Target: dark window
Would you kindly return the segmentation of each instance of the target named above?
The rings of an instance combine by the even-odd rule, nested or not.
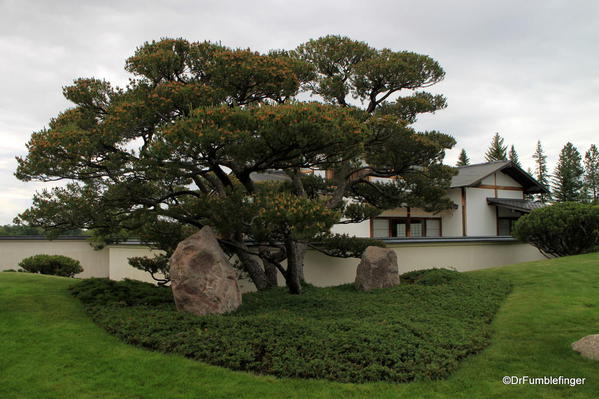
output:
[[[421,237],[441,237],[441,218],[375,218],[373,221],[373,237],[390,238],[406,238],[410,237],[414,238]]]
[[[518,218],[504,218],[500,217],[499,219],[498,217],[498,236],[510,236],[512,235],[513,227]]]

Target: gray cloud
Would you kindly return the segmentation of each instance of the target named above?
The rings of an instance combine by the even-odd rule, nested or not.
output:
[[[0,1],[0,81],[3,94],[0,98],[0,224],[10,222],[15,215],[29,205],[32,193],[44,185],[20,182],[11,175],[16,167],[14,156],[26,154],[25,144],[31,133],[44,127],[52,117],[69,105],[61,96],[62,87],[78,77],[94,76],[124,85],[128,77],[123,68],[125,60],[142,42],[163,37],[184,37],[190,40],[211,40],[235,47],[248,47],[263,51],[272,48],[292,48],[303,41],[331,33],[347,35],[375,46],[424,53],[436,58],[447,71],[446,79],[430,90],[447,96],[449,107],[434,115],[422,117],[417,126],[423,129],[434,129],[450,133],[458,140],[457,148],[448,154],[448,162],[454,161],[460,148],[465,147],[473,161],[481,161],[493,133],[497,131],[518,150],[525,166],[532,166],[531,155],[537,140],[541,140],[553,164],[564,142],[571,141],[583,152],[592,143],[597,143],[599,68],[596,45],[599,41],[599,3],[584,1],[427,1],[258,1],[102,1]]]

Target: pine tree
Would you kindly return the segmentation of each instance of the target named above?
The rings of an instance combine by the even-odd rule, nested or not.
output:
[[[599,204],[599,151],[596,145],[592,144],[589,149],[585,154],[584,166],[585,170],[584,178],[585,190],[589,200],[594,204]]]
[[[461,166],[466,166],[470,164],[470,160],[465,150],[466,149],[462,149],[459,156],[456,166],[460,167]]]
[[[531,201],[535,201],[537,199],[537,195],[528,193],[525,193],[524,195],[524,199]],[[527,170],[528,175],[533,176],[534,173],[530,167],[528,167]]]
[[[303,43],[292,51],[278,50],[263,54],[246,49],[232,49],[213,42],[194,42],[167,38],[142,44],[126,62],[126,70],[133,75],[127,86],[119,88],[102,79],[78,79],[62,92],[73,104],[49,123],[49,127],[33,133],[27,147],[29,154],[18,159],[17,177],[25,181],[69,179],[70,184],[36,194],[31,207],[19,215],[18,222],[44,227],[50,235],[76,228],[92,229],[97,243],[135,236],[171,254],[182,235],[209,225],[220,234],[226,251],[237,256],[239,264],[260,291],[276,285],[275,269],[281,272],[291,293],[300,294],[306,243],[320,239],[322,251],[337,256],[355,256],[367,240],[347,240],[341,235],[323,235],[332,223],[358,223],[402,202],[409,206],[424,204],[432,210],[448,209],[454,204],[445,196],[454,170],[442,163],[445,152],[456,143],[451,136],[438,132],[419,132],[410,126],[421,113],[431,113],[445,107],[445,97],[413,89],[428,87],[442,80],[445,74],[440,65],[430,57],[410,52],[378,49],[346,37],[331,35]],[[312,187],[298,169],[314,167],[343,170],[321,188],[331,197],[326,201],[308,194]],[[288,175],[293,184],[271,182],[267,187],[256,185],[249,174],[267,172],[274,169]],[[360,112],[347,107],[350,93],[365,108]],[[392,177],[393,184],[367,181],[368,176]],[[300,97],[321,96],[323,103],[303,102]],[[161,267],[162,261],[140,266]],[[244,243],[254,241],[259,252]],[[160,236],[159,242],[143,238]]]
[[[515,149],[514,145],[511,145],[510,151],[509,152],[508,159],[514,164],[519,167],[521,167],[522,166],[519,160],[519,157]]]
[[[584,170],[582,166],[582,161],[580,153],[572,143],[569,142],[562,148],[553,178],[554,194],[555,200],[559,202],[572,201],[580,201],[584,199],[584,189],[583,178]]]
[[[498,134],[500,133],[495,133],[490,146],[487,151],[485,155],[487,162],[490,162],[503,160],[507,160],[507,147],[504,143],[504,139]]]
[[[547,167],[547,157],[544,153],[540,140],[537,143],[535,152],[532,156],[535,161],[535,171],[534,176],[537,181],[546,188],[549,189],[549,178]],[[541,202],[545,203],[551,200],[551,193],[546,194],[539,194],[536,199]]]

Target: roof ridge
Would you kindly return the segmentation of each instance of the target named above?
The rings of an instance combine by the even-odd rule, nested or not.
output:
[[[498,163],[502,163],[511,162],[510,160],[498,160],[496,161],[485,162],[461,166],[457,167],[460,168],[464,168],[478,166],[485,165],[489,165]]]

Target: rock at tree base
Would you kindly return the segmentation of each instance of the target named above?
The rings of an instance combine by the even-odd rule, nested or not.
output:
[[[584,357],[594,360],[599,360],[599,334],[595,334],[586,336],[579,340],[571,344],[572,349],[580,353]]]
[[[239,307],[242,302],[242,297],[237,281],[236,273],[219,244],[210,227],[205,226],[198,232],[180,242],[170,259],[170,268],[171,286],[177,309],[200,315],[211,314],[218,314],[230,312]]]
[[[368,246],[364,252],[357,270],[355,285],[358,290],[367,291],[374,289],[389,287],[400,284],[397,260],[397,256],[394,250],[390,249],[373,246]]]

